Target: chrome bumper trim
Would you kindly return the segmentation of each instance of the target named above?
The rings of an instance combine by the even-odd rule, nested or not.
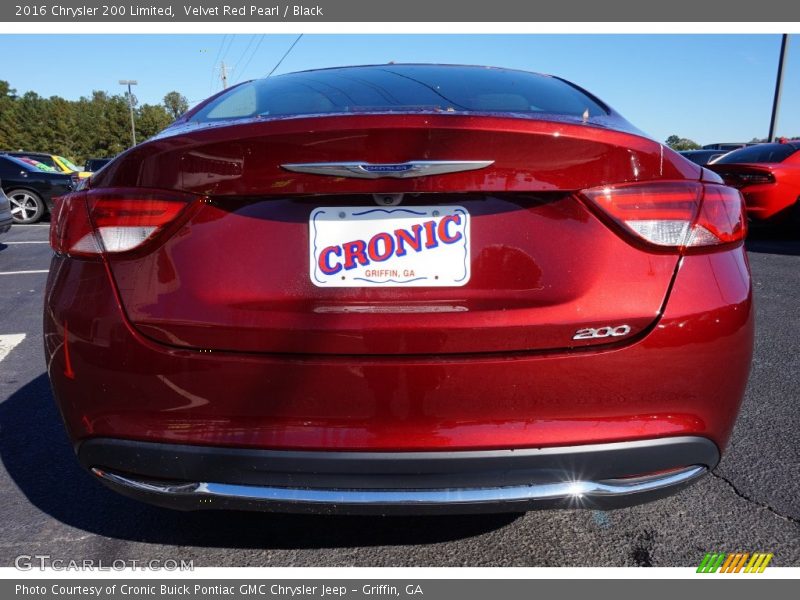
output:
[[[695,465],[677,470],[632,478],[591,481],[578,480],[505,487],[456,489],[396,489],[384,490],[362,489],[321,489],[273,487],[205,482],[171,483],[141,480],[92,467],[93,474],[112,486],[134,493],[173,498],[194,499],[198,501],[229,500],[297,505],[323,505],[351,507],[368,506],[404,507],[415,506],[449,506],[517,503],[544,501],[576,501],[611,498],[651,493],[688,484],[707,472],[707,467]]]

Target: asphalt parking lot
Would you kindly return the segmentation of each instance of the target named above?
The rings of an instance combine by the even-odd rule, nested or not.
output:
[[[750,383],[730,448],[715,472],[679,495],[650,504],[609,512],[572,510],[532,512],[522,515],[386,518],[318,517],[247,513],[181,513],[139,504],[106,490],[78,467],[53,402],[45,372],[40,325],[43,290],[50,259],[46,226],[16,226],[0,238],[0,521],[0,566],[12,566],[18,555],[46,554],[66,560],[193,560],[196,566],[694,566],[707,551],[773,552],[775,566],[800,566],[800,240],[761,233],[748,242],[757,303],[757,341]]]

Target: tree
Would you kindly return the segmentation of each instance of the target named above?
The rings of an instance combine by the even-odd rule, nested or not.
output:
[[[173,120],[177,119],[188,110],[188,101],[185,96],[182,95],[176,91],[171,91],[164,96],[163,103]]]
[[[44,98],[30,91],[20,95],[5,81],[0,80],[0,149],[46,152],[65,156],[77,164],[81,164],[89,157],[111,157],[127,149],[131,143],[130,124],[130,113],[127,94],[111,95],[103,91],[96,91],[73,102],[57,96]],[[174,118],[174,112],[165,105],[139,104],[133,97],[137,139],[142,140],[154,135],[167,126]],[[185,110],[187,105],[185,98],[175,91],[166,96],[171,97],[175,110]]]
[[[668,146],[674,150],[678,151],[699,149],[702,147],[692,140],[687,138],[682,138],[677,135],[671,135],[664,141]]]
[[[136,123],[137,135],[137,139],[146,139],[156,134],[169,125],[172,120],[173,120],[163,106],[144,104],[137,111]]]

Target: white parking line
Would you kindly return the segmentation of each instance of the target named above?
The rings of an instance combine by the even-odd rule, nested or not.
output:
[[[0,241],[0,244],[8,245],[23,244],[47,244],[50,242],[48,241]]]
[[[0,272],[0,275],[4,275],[27,274],[33,274],[48,273],[49,269],[47,270],[28,270],[18,271],[4,272]]]
[[[12,349],[21,343],[25,338],[27,334],[16,334],[0,335],[0,362],[10,353]]]

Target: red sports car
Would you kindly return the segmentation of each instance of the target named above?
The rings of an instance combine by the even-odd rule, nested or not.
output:
[[[778,225],[788,225],[800,233],[800,141],[789,141],[782,143],[768,143],[742,148],[724,155],[708,166],[722,177],[726,184],[739,189],[744,196],[747,216],[755,222]]]
[[[168,507],[371,513],[523,510],[543,506],[615,507],[655,499],[688,485],[717,464],[732,429],[747,381],[753,342],[753,317],[741,194],[711,173],[643,135],[597,97],[558,77],[495,68],[393,64],[300,72],[240,84],[206,101],[154,138],[126,152],[59,203],[51,225],[52,261],[43,312],[47,365],[55,396],[81,463],[103,482],[125,494]]]

